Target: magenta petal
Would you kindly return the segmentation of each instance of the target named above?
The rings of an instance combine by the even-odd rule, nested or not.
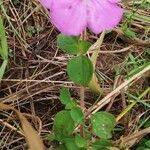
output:
[[[123,11],[117,4],[108,1],[112,1],[110,0],[100,0],[102,1],[96,0],[93,0],[89,1],[88,18],[88,27],[95,33],[99,33],[104,30],[112,29],[114,27],[118,24],[122,17]],[[111,0],[114,1],[116,0]]]
[[[67,35],[78,35],[83,31],[87,24],[86,4],[83,0],[55,0],[53,3],[51,11],[51,16],[53,24],[63,33]]]

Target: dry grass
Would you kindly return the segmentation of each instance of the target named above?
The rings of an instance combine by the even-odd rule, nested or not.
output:
[[[13,106],[25,115],[42,137],[45,145],[48,148],[51,144],[46,138],[47,134],[51,132],[51,129],[54,115],[62,108],[59,101],[59,90],[62,85],[69,87],[72,92],[72,96],[78,98],[78,87],[68,80],[68,77],[66,73],[66,63],[69,58],[70,57],[59,50],[56,43],[56,37],[58,33],[50,23],[48,17],[43,9],[36,0],[31,1],[25,0],[21,2],[17,0],[13,1],[9,0],[5,0],[1,7],[1,12],[4,17],[8,41],[10,49],[10,59],[6,74],[0,85],[0,102]],[[149,36],[150,38],[149,23],[134,18],[130,25],[133,31],[137,32],[137,38],[128,38],[120,28],[114,29],[111,33],[107,34],[104,39],[96,66],[96,70],[104,92],[104,95],[100,98],[104,97],[115,88],[115,81],[118,87],[123,81],[127,72],[126,67],[129,53],[134,54],[138,60],[144,60],[148,61],[150,57],[146,51],[150,45]],[[11,111],[0,111],[0,149],[6,149],[21,150],[26,149],[26,143],[19,128],[20,125],[18,120]],[[126,136],[135,132],[138,124],[137,118],[134,113],[136,112],[136,116],[140,116],[147,111],[140,104],[131,112],[129,119],[119,122],[123,124],[126,123],[127,131],[132,130],[131,132],[125,132]],[[117,116],[128,103],[128,98],[122,90],[122,94],[115,97],[112,104],[108,110]],[[130,88],[130,93],[143,92],[148,87],[150,86],[149,72],[144,77],[135,82]],[[95,96],[88,90],[87,91],[85,97],[88,107],[93,105]],[[136,9],[136,12],[145,16],[149,16],[149,10],[145,9]],[[93,43],[98,39],[98,36],[88,33],[87,37],[90,42]],[[116,67],[118,67],[120,71],[121,81],[116,80]],[[123,3],[122,6],[128,11],[132,11],[132,7],[128,5],[130,3]],[[150,93],[144,98],[148,101],[150,97]],[[124,16],[123,22],[126,21]]]

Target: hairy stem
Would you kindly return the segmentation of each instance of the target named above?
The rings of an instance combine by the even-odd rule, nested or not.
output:
[[[84,113],[85,108],[84,95],[85,90],[83,86],[81,86],[80,89],[80,104],[81,108],[83,111]]]
[[[85,89],[82,85],[80,88],[80,106],[84,114],[85,108],[85,103],[84,99],[85,93]],[[82,40],[86,40],[87,36],[86,38],[86,29],[81,35],[80,39]],[[82,124],[80,127],[80,134],[83,138],[84,136],[84,127]],[[85,121],[85,120],[84,119],[84,121]]]
[[[83,86],[81,86],[80,89],[80,106],[84,114],[85,107],[84,94],[85,90]],[[80,134],[83,138],[84,136],[84,128],[82,124],[80,127]]]

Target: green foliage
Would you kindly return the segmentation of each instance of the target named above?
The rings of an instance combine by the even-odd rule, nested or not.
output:
[[[136,150],[150,150],[150,141],[149,137],[146,137],[142,138],[138,144],[136,146]]]
[[[66,36],[62,34],[59,34],[57,38],[57,42],[59,47],[69,54],[75,55],[80,54],[85,54],[91,45],[89,42],[85,41],[79,39],[79,37],[73,36]]]
[[[60,99],[61,103],[65,105],[65,109],[68,110],[75,108],[77,106],[76,102],[72,99],[69,91],[67,88],[63,87],[60,91]]]
[[[112,132],[116,124],[115,117],[111,114],[107,112],[99,112],[95,113],[93,116],[92,114],[91,121],[92,127],[94,134],[95,134],[99,137],[103,139],[110,139],[112,136],[111,132]]]
[[[2,17],[0,14],[0,54],[3,60],[3,63],[1,64],[0,71],[0,80],[1,80],[5,72],[6,66],[7,68],[8,58],[8,47],[7,40],[5,32],[5,27],[4,29]]]
[[[70,114],[71,112],[71,116],[74,121],[79,124],[82,124],[84,121],[84,115],[80,107],[74,107],[73,109],[72,107]]]
[[[132,76],[137,73],[145,67],[145,66],[150,65],[150,63],[145,59],[139,59],[136,57],[131,53],[129,53],[128,56],[128,60],[125,67],[126,73],[127,74],[126,77],[128,78]]]
[[[147,48],[147,54],[150,55],[150,48]]]
[[[135,38],[136,36],[136,32],[132,31],[133,30],[127,27],[128,28],[124,29],[124,33],[127,37],[131,38]]]
[[[111,132],[113,131],[116,124],[114,116],[106,112],[99,112],[93,115],[92,114],[91,120],[85,120],[84,115],[85,115],[81,108],[78,105],[76,101],[72,98],[70,93],[68,89],[63,87],[60,91],[60,100],[63,105],[65,105],[65,110],[61,111],[57,113],[54,119],[53,132],[48,138],[49,140],[53,141],[55,140],[62,143],[55,149],[62,150],[86,150],[92,148],[91,150],[107,149],[108,146],[111,146],[111,142],[106,139],[110,139],[112,137]],[[71,36],[67,36],[60,34],[57,38],[57,42],[59,47],[69,54],[74,55],[69,61],[67,65],[67,72],[70,79],[76,84],[82,86],[87,86],[91,80],[93,75],[93,65],[90,59],[85,55],[87,51],[91,45],[87,42],[82,40],[81,41],[79,37]],[[81,124],[84,136],[81,135],[81,132],[79,135],[79,130],[76,130],[76,127]],[[89,126],[91,128],[92,126],[92,130],[89,130]],[[96,139],[95,135],[97,135]]]
[[[150,120],[147,120],[144,125],[145,129],[146,128],[150,127]]]
[[[8,58],[8,49],[7,40],[5,32],[5,29],[3,25],[3,21],[1,15],[0,17],[0,54],[4,60],[7,60]]]
[[[122,29],[126,37],[127,36],[129,38],[135,38],[137,33],[133,31],[131,27],[130,28],[130,23],[132,20],[132,18],[133,14],[126,14],[126,18],[127,18],[123,25],[122,24]]]
[[[87,140],[79,135],[76,135],[75,138],[75,142],[78,147],[82,148],[86,148],[87,146]]]
[[[111,142],[108,140],[100,139],[102,140],[99,140],[95,141],[92,145],[93,150],[99,150],[103,149],[104,150],[108,150],[107,147],[110,146],[111,146]]]
[[[75,108],[73,107],[77,107],[77,104],[74,99],[71,98],[71,102],[67,104],[66,105],[65,109],[69,110]]]
[[[105,112],[99,112],[91,116],[91,123],[89,120],[88,125],[84,120],[84,114],[81,109],[73,99],[70,94],[69,90],[68,89],[63,87],[60,91],[60,101],[66,106],[66,110],[61,111],[57,113],[54,119],[53,129],[53,133],[48,136],[48,139],[51,141],[58,140],[56,141],[63,143],[56,148],[56,149],[61,150],[85,150],[89,149],[91,146],[92,150],[98,150],[102,148],[107,150],[107,147],[111,146],[111,142],[107,139],[111,138],[111,133],[113,129],[114,131],[115,124],[116,124],[114,116],[112,114]],[[83,137],[79,134],[77,130],[75,130],[76,126],[79,125],[79,124],[83,126],[84,137]],[[93,136],[96,136],[93,134],[96,134],[99,138],[98,137],[96,141],[93,141]],[[93,126],[92,127],[93,130],[89,131],[89,126]]]
[[[139,147],[135,150],[150,150],[150,149],[143,146]]]
[[[62,104],[67,105],[69,103],[71,103],[71,96],[69,90],[67,88],[63,87],[60,91],[60,100]]]
[[[65,142],[65,143],[67,150],[80,150],[80,148],[76,145],[75,140],[74,138],[68,138]]]
[[[66,150],[66,149],[65,145],[61,145],[57,148],[53,150]]]
[[[1,66],[0,67],[0,81],[2,79],[5,72],[6,66],[7,68],[8,60],[4,60]]]
[[[86,54],[86,53],[90,47],[91,45],[89,42],[81,40],[80,42],[79,40],[79,54]]]
[[[62,141],[66,139],[64,138],[71,136],[73,131],[75,127],[75,125],[74,121],[73,121],[69,111],[63,110],[65,111],[60,111],[60,112],[56,114],[54,121],[53,129],[55,136],[55,137],[58,141]]]
[[[149,149],[150,147],[150,140],[149,140],[145,142],[145,144]]]
[[[76,84],[79,85],[87,86],[91,79],[93,74],[93,66],[89,58],[85,56],[82,55],[82,56],[73,57],[69,62],[67,67],[67,71],[70,79]]]

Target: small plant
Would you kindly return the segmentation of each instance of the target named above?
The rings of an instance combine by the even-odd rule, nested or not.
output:
[[[79,37],[71,36],[67,36],[60,34],[57,39],[57,44],[58,42],[59,47],[69,54],[75,55],[69,60],[67,67],[67,72],[71,80],[81,88],[80,105],[77,102],[77,100],[73,99],[68,89],[63,87],[60,92],[60,99],[61,103],[65,106],[65,110],[63,110],[57,113],[54,119],[53,134],[49,138],[56,141],[60,142],[59,149],[69,150],[88,149],[93,149],[97,150],[102,148],[107,149],[107,147],[111,147],[111,142],[110,140],[112,136],[112,132],[116,124],[115,117],[111,114],[107,112],[101,111],[94,114],[88,119],[88,113],[86,110],[84,103],[84,99],[81,99],[84,97],[84,93],[81,91],[85,89],[83,88],[88,85],[92,78],[94,72],[93,66],[91,61],[86,55],[86,53],[89,48],[91,44],[90,43],[80,39]]]
[[[111,144],[110,140],[112,136],[112,131],[113,131],[116,124],[115,117],[111,114],[107,112],[102,111],[96,113],[91,116],[91,119],[85,119],[85,114],[74,99],[71,96],[67,88],[62,88],[60,92],[60,99],[61,103],[65,105],[65,110],[63,110],[57,113],[54,119],[53,131],[53,135],[50,135],[50,139],[53,140],[60,142],[59,148],[66,150],[66,149],[71,150],[89,149],[93,149],[97,150],[101,148],[105,148],[106,149],[111,146]]]
[[[80,92],[80,97],[79,104],[72,98],[70,93],[68,89],[62,88],[60,92],[60,99],[61,103],[65,106],[65,110],[61,111],[57,113],[54,119],[53,134],[50,139],[58,141],[59,143],[58,149],[71,150],[89,149],[93,150],[104,149],[111,149],[111,144],[110,140],[112,136],[112,132],[116,124],[115,117],[111,114],[107,112],[101,111],[94,114],[90,114],[86,108],[84,102],[84,95],[85,87],[90,86],[96,81],[96,77],[94,73],[95,63],[86,55],[91,45],[90,43],[86,41],[86,36],[85,32],[87,27],[92,30],[96,34],[106,30],[111,29],[118,24],[122,17],[123,12],[121,8],[117,5],[117,1],[111,0],[106,0],[102,2],[96,1],[68,1],[64,0],[60,1],[53,1],[41,0],[41,4],[49,11],[53,23],[63,34],[58,35],[57,40],[58,46],[67,53],[72,56],[67,65],[67,72],[70,80],[72,80],[75,84],[79,86]],[[97,51],[95,57],[97,58],[98,53]],[[80,33],[82,35],[79,37]]]

